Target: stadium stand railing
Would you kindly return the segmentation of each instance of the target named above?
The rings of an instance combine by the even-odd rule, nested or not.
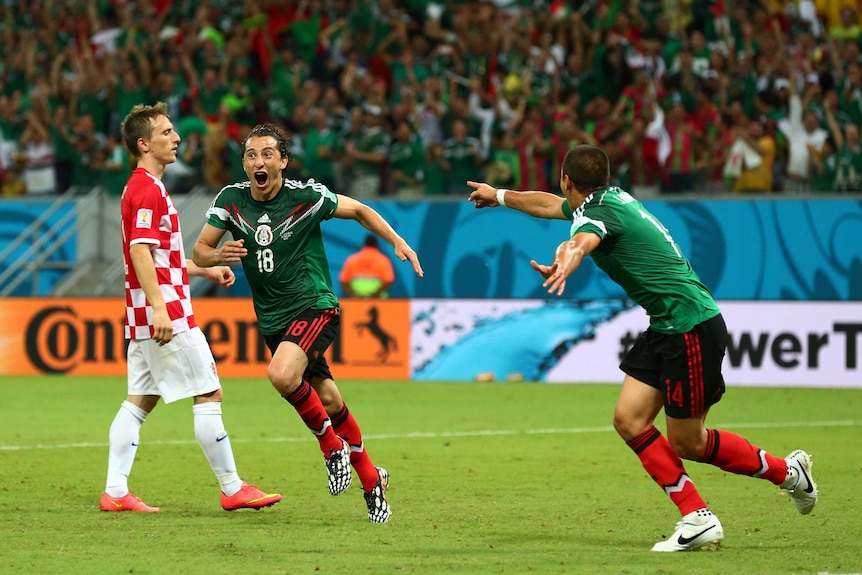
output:
[[[72,191],[60,196],[36,219],[0,252],[0,261],[5,262],[7,266],[0,274],[0,297],[7,297],[21,292],[20,288],[29,283],[29,289],[24,289],[25,294],[34,296],[42,295],[40,288],[41,272],[52,270],[68,272],[81,265],[81,261],[74,254],[68,255],[64,247],[70,239],[74,239],[78,229],[78,209],[64,210],[70,202],[77,203],[80,208],[80,202],[97,204],[102,193],[101,189],[92,189],[81,198]]]

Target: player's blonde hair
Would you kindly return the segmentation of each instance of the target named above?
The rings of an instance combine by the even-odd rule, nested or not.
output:
[[[122,139],[126,147],[135,158],[142,156],[137,143],[140,138],[148,139],[152,137],[152,133],[155,121],[160,115],[169,118],[167,104],[163,102],[159,102],[154,105],[139,104],[133,107],[129,113],[123,120],[121,124],[121,133]]]

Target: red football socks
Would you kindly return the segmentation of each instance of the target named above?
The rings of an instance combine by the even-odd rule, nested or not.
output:
[[[365,449],[360,427],[344,403],[341,410],[331,418],[335,432],[349,443],[351,450],[350,457],[351,463],[358,475],[366,492],[371,491],[378,481],[378,472],[367,453]]]
[[[343,446],[341,441],[333,429],[331,422],[319,397],[312,387],[307,381],[303,380],[299,387],[288,396],[283,396],[295,409],[306,425],[315,435],[325,456],[328,457],[331,451],[341,449]]]
[[[712,429],[707,429],[708,438],[706,446],[700,461],[714,465],[725,471],[737,474],[759,477],[770,481],[774,484],[780,485],[785,481],[787,473],[787,465],[785,459],[776,457],[753,445],[742,437],[731,432]]]
[[[673,450],[669,442],[655,426],[650,426],[647,430],[627,443],[639,458],[644,468],[658,485],[663,488],[665,492],[679,509],[682,516],[707,506],[684,469],[681,459]]]

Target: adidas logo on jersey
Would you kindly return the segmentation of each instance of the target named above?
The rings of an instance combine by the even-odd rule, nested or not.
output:
[[[271,218],[266,213],[258,219],[257,222],[262,224],[265,223],[271,223]]]

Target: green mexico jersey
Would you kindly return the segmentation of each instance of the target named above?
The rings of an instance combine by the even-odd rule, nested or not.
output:
[[[698,324],[718,315],[720,311],[710,291],[702,282],[665,227],[631,195],[616,186],[589,195],[584,204],[572,213],[567,201],[563,203],[563,213],[572,219],[571,236],[583,232],[594,233],[600,237],[601,243],[590,254],[597,266],[622,288],[633,301],[645,309],[650,318],[650,326],[657,332],[672,334],[685,333]]]
[[[331,181],[334,177],[334,170],[335,160],[330,157],[322,157],[318,149],[322,146],[328,148],[330,152],[336,152],[340,144],[340,138],[336,133],[326,128],[322,132],[316,128],[312,128],[307,133],[304,139],[303,144],[305,155],[303,159],[303,168],[309,174],[315,174],[321,181]]]
[[[389,168],[392,170],[399,170],[405,175],[421,182],[424,178],[422,169],[425,162],[425,151],[421,139],[413,134],[409,142],[405,143],[400,141],[396,141],[392,143],[389,154]],[[402,187],[406,185],[399,180],[397,187]]]
[[[241,262],[250,285],[259,326],[264,335],[278,334],[285,329],[290,321],[306,310],[338,307],[338,301],[334,293],[320,227],[321,222],[332,217],[338,205],[337,196],[325,186],[312,180],[305,182],[285,178],[282,190],[271,200],[263,202],[252,199],[249,181],[226,186],[217,195],[207,213],[207,224],[229,231],[235,240],[242,240],[249,253]]]
[[[450,186],[454,188],[458,188],[459,193],[465,182],[473,178],[479,163],[479,152],[481,145],[479,140],[468,136],[465,140],[459,141],[453,138],[449,138],[443,142],[443,155],[450,165],[450,172],[449,176]]]
[[[356,150],[370,154],[374,153],[387,152],[389,144],[387,135],[378,126],[374,128],[363,130],[355,142]],[[379,174],[382,164],[358,159],[354,161],[355,171],[360,174]]]

